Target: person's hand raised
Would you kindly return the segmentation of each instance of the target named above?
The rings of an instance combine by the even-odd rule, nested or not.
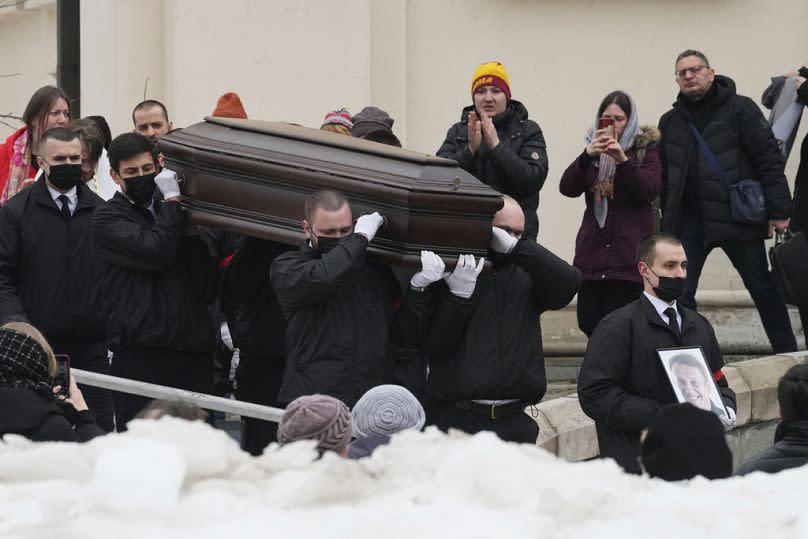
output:
[[[480,121],[478,120],[477,115],[474,111],[468,112],[468,141],[469,149],[472,155],[476,155],[482,142],[482,134]]]
[[[618,163],[622,163],[628,160],[628,159],[618,141],[610,138],[606,143],[605,147],[604,152],[611,157]]]
[[[597,129],[595,132],[592,140],[586,148],[586,152],[590,157],[594,157],[604,153],[609,141],[613,139],[607,134],[605,129]]]
[[[479,113],[481,117],[480,122],[482,126],[482,135],[486,145],[489,149],[493,149],[500,143],[496,129],[490,116],[483,112]]]

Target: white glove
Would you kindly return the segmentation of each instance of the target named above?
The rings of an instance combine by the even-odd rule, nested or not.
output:
[[[174,171],[164,168],[155,178],[155,183],[163,195],[165,200],[175,197],[179,197],[181,194],[179,185],[177,179],[177,175]]]
[[[517,244],[518,240],[502,229],[497,227],[492,227],[492,238],[490,244],[491,249],[496,253],[509,254]]]
[[[736,413],[731,407],[725,407],[729,414],[728,416],[720,415],[719,418],[724,426],[725,430],[728,431],[732,430],[736,426],[737,418]]]
[[[430,251],[421,251],[421,257],[422,269],[413,276],[410,282],[411,286],[415,288],[423,288],[433,283],[443,279],[445,267],[443,260],[437,255]]]
[[[354,232],[365,235],[370,243],[379,229],[384,221],[383,217],[377,212],[373,213],[368,215],[363,215],[358,218],[354,228]]]
[[[475,260],[473,255],[460,255],[455,270],[449,274],[447,273],[444,277],[449,288],[452,293],[457,296],[468,299],[472,296],[476,285],[476,281],[483,268],[485,258],[481,257],[475,267]]]

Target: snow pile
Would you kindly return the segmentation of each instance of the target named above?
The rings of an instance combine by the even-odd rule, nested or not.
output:
[[[367,460],[348,461],[329,455],[315,462],[313,446],[305,443],[282,448],[272,447],[259,459],[242,453],[228,435],[204,425],[167,418],[157,421],[133,421],[127,434],[102,437],[88,444],[36,444],[9,435],[0,446],[0,537],[63,538],[285,538],[416,539],[439,538],[617,538],[640,537],[654,539],[691,537],[732,538],[808,538],[804,504],[808,494],[808,467],[769,477],[761,474],[711,483],[701,478],[681,485],[624,475],[613,462],[566,463],[537,448],[504,443],[487,433],[470,437],[429,432],[401,434]]]

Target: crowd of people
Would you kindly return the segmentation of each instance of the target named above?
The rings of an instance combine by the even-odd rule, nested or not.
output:
[[[67,393],[54,386],[55,355],[65,354],[76,368],[208,394],[232,392],[241,400],[286,408],[279,424],[246,419],[241,447],[257,455],[270,443],[313,439],[318,450],[360,459],[398,432],[430,425],[469,432],[491,431],[506,441],[535,443],[540,427],[529,411],[547,391],[540,318],[545,311],[565,308],[577,294],[578,327],[590,338],[577,384],[581,407],[596,423],[601,456],[615,459],[625,470],[675,480],[701,475],[713,478],[730,476],[733,465],[722,433],[735,425],[736,399],[722,372],[723,356],[712,326],[696,309],[696,291],[705,259],[716,246],[724,250],[749,289],[775,353],[797,350],[783,295],[768,268],[763,240],[806,221],[799,194],[808,178],[808,139],[804,141],[794,204],[785,175],[783,149],[754,101],[736,93],[732,79],[716,73],[703,53],[687,49],[675,59],[676,102],[655,127],[640,124],[637,106],[629,92],[612,90],[601,101],[582,148],[559,179],[561,194],[586,199],[572,265],[538,243],[540,195],[549,171],[543,132],[522,103],[512,98],[508,70],[499,62],[482,63],[472,75],[471,100],[436,151],[502,194],[502,207],[493,217],[487,257],[461,254],[451,272],[435,252],[421,251],[421,268],[406,275],[365,255],[385,219],[378,211],[355,217],[346,194],[328,188],[310,193],[300,214],[305,241],[298,247],[186,224],[177,174],[165,166],[156,142],[175,129],[164,104],[148,99],[133,108],[133,130],[113,137],[103,116],[71,119],[68,95],[50,85],[34,92],[19,128],[0,149],[0,400],[5,403],[0,433],[19,433],[36,440],[85,440],[112,430],[124,431],[132,418],[172,415],[209,421],[204,411],[76,384],[71,376]],[[779,394],[783,416],[776,446],[744,469],[770,470],[807,462],[808,380],[805,368],[794,368],[782,380]],[[401,147],[389,113],[371,105],[354,115],[340,108],[326,114],[321,130]],[[765,212],[761,219],[739,219],[730,187],[749,178],[757,180]],[[248,118],[238,94],[222,95],[212,116]],[[658,358],[659,350],[700,347],[704,362],[673,358],[668,372]],[[786,75],[796,81],[798,101],[808,107],[807,69]],[[711,450],[693,454],[692,433],[702,433]],[[804,329],[808,332],[808,306],[799,306]]]

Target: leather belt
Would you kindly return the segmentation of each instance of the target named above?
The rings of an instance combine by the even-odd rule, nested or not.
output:
[[[457,408],[490,418],[494,420],[515,415],[518,413],[523,413],[526,405],[520,401],[510,403],[489,405],[479,403],[472,401],[459,401],[454,403]]]

